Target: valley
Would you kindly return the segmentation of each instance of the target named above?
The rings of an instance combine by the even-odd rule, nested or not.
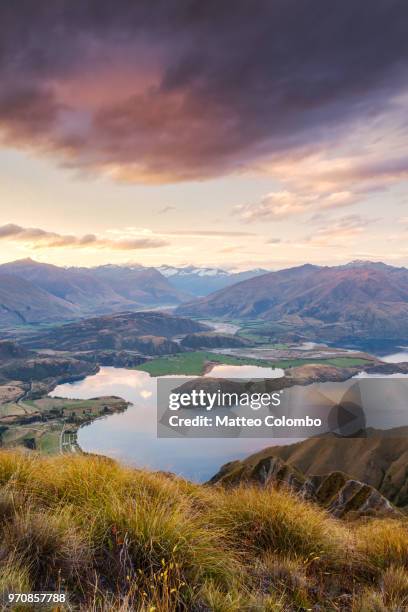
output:
[[[329,381],[344,382],[364,371],[371,375],[408,374],[408,363],[390,363],[360,348],[347,348],[347,331],[353,325],[353,342],[358,345],[371,338],[372,329],[381,321],[367,305],[365,315],[352,318],[369,291],[375,292],[385,273],[391,276],[380,307],[386,309],[391,320],[405,295],[405,272],[399,269],[385,270],[377,265],[324,269],[314,266],[255,275],[206,297],[185,303],[190,297],[187,292],[177,294],[183,303],[176,311],[134,308],[143,301],[140,292],[154,292],[160,304],[167,300],[165,289],[173,277],[185,275],[166,270],[165,281],[142,267],[103,266],[92,270],[94,281],[90,282],[89,269],[67,269],[65,273],[25,260],[4,266],[9,277],[20,283],[36,283],[43,299],[52,292],[55,307],[72,298],[68,322],[62,323],[45,302],[41,307],[50,315],[4,330],[0,342],[0,437],[3,448],[18,447],[50,454],[88,450],[109,454],[113,423],[121,435],[112,443],[118,453],[127,461],[132,436],[141,436],[145,424],[135,416],[138,409],[150,428],[154,414],[155,378],[163,376],[186,376],[214,378],[249,376],[271,378],[270,386],[283,388]],[[154,447],[159,460],[158,467],[183,471],[182,462],[170,466],[164,441],[154,442],[152,430],[140,448],[137,461],[151,460]],[[230,458],[255,449],[235,442],[228,448],[214,450],[217,458],[211,463],[203,457],[199,462],[208,478],[217,471],[225,454]],[[105,309],[121,311],[92,314],[86,305],[86,295],[96,294],[98,290]],[[318,300],[320,281],[327,287],[319,318],[313,319],[306,303]],[[268,304],[258,301],[255,309],[244,308],[249,295],[255,300],[259,288],[270,295]],[[383,342],[396,344],[389,322],[385,322]],[[128,387],[127,379],[144,391],[135,395]],[[108,445],[95,443],[99,430]],[[234,310],[226,307],[230,294],[235,301]],[[325,333],[338,328],[344,330],[336,342],[337,334]],[[276,301],[277,317],[269,300]],[[260,439],[256,447],[260,452],[264,445]],[[97,297],[91,309],[99,310]],[[129,431],[124,431],[120,423],[127,424]],[[360,289],[354,288],[357,277]],[[329,277],[334,279],[331,291]],[[119,300],[111,294],[123,296]],[[345,307],[346,293],[349,305]]]
[[[391,358],[371,354],[364,346],[371,326],[359,327],[358,320],[352,349],[344,335],[338,342],[327,331],[325,324],[305,324],[303,319],[273,321],[252,316],[181,314],[182,307],[176,311],[129,309],[88,316],[82,312],[64,322],[54,317],[29,322],[3,330],[0,342],[0,447],[7,452],[1,454],[5,474],[11,461],[26,466],[40,464],[56,470],[49,488],[68,470],[84,469],[79,489],[86,483],[100,491],[101,482],[93,483],[93,470],[113,471],[112,484],[125,492],[131,482],[141,482],[134,491],[156,482],[161,507],[164,494],[173,489],[177,499],[192,496],[190,516],[195,516],[197,501],[229,505],[224,520],[229,524],[233,512],[244,503],[244,514],[238,516],[239,530],[250,515],[256,521],[245,533],[267,526],[271,510],[284,499],[284,510],[277,509],[286,530],[292,532],[299,513],[316,513],[319,526],[325,520],[353,531],[368,520],[383,521],[393,529],[403,523],[408,505],[407,452],[407,427],[385,432],[372,430],[363,438],[342,438],[332,434],[304,439],[277,437],[272,439],[231,436],[207,439],[204,444],[195,438],[157,438],[157,378],[175,375],[195,377],[186,385],[204,384],[209,389],[242,384],[232,378],[255,379],[253,389],[302,391],[302,387],[333,381],[341,385],[364,372],[369,376],[408,375],[408,365],[396,339],[384,338]],[[316,556],[314,531],[304,540],[312,543],[301,566],[309,567],[311,555]],[[114,459],[129,466],[118,481],[119,469]],[[302,534],[309,528],[306,520],[300,519],[298,533]],[[299,535],[294,534],[296,556],[299,551]],[[119,537],[114,531],[115,542],[102,549],[111,551]],[[256,514],[261,499],[265,505],[259,518]],[[69,492],[76,479],[71,478],[65,488]],[[30,477],[30,484],[39,479],[38,472]],[[135,292],[129,288],[126,299],[135,297]],[[272,530],[275,543],[275,515]],[[174,524],[179,531],[180,516]],[[362,560],[358,550],[355,559]]]
[[[0,265],[0,329],[19,333],[32,325],[60,324],[91,316],[118,312],[162,308],[170,309],[182,303],[245,279],[251,278],[265,272],[265,270],[251,270],[240,273],[232,273],[219,269],[187,267],[179,268],[165,266],[149,267],[138,264],[120,265],[110,264],[92,267],[64,267],[38,262],[29,257]]]
[[[298,0],[178,1],[28,1],[0,3],[0,612],[408,612],[408,123],[407,119],[408,1]]]
[[[261,337],[256,340],[241,336],[239,326],[227,328],[230,333],[220,331],[218,322],[203,322],[156,311],[141,311],[133,313],[122,313],[82,319],[68,324],[33,328],[18,336],[18,343],[8,339],[0,340],[0,413],[1,443],[3,447],[20,446],[50,453],[71,450],[78,451],[76,437],[77,429],[101,416],[113,414],[126,408],[127,403],[111,397],[116,393],[102,393],[106,398],[96,398],[101,395],[97,388],[92,398],[86,398],[90,404],[75,403],[76,397],[70,398],[71,405],[61,406],[61,400],[48,397],[57,386],[94,375],[102,368],[110,367],[135,369],[152,378],[169,375],[203,376],[220,370],[219,377],[225,373],[222,367],[232,368],[232,376],[259,368],[258,376],[276,375],[280,371],[285,374],[284,385],[305,384],[319,380],[346,380],[364,368],[381,367],[379,360],[367,354],[326,347],[303,350],[296,345],[263,345]],[[397,370],[399,365],[385,366]],[[60,436],[67,444],[58,443]],[[69,433],[63,433],[66,426]],[[73,413],[67,418],[70,409]]]
[[[269,273],[243,281],[202,298],[180,305],[175,312],[184,316],[223,319],[230,322],[239,321],[248,323],[243,336],[248,338],[261,336],[275,342],[294,342],[313,341],[331,343],[349,343],[359,341],[392,340],[401,341],[408,337],[408,270],[374,262],[352,262],[343,266],[323,267],[309,264]]]

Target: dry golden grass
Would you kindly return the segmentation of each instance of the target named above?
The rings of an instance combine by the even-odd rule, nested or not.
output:
[[[376,519],[359,525],[355,531],[357,539],[356,548],[364,559],[375,568],[382,570],[396,564],[407,569],[408,569],[408,523],[387,519],[380,520]]]
[[[373,520],[351,526],[332,518],[323,510],[287,492],[244,487],[230,490],[200,486],[167,475],[129,469],[107,459],[84,455],[50,458],[4,451],[0,455],[0,591],[66,589],[78,610],[104,611],[109,610],[147,612],[197,611],[202,612],[264,611],[331,610],[405,609],[408,604],[408,530],[405,521]]]
[[[256,551],[273,550],[279,553],[303,555],[305,557],[321,557],[340,562],[346,559],[352,539],[347,528],[338,521],[331,519],[327,513],[316,506],[305,502],[300,502],[299,497],[282,490],[254,488],[246,486],[229,490],[218,490],[216,510],[213,517],[215,524],[222,525],[229,533],[238,546],[251,552]]]

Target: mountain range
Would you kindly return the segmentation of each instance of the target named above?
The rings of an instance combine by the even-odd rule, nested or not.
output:
[[[37,262],[29,258],[0,265],[0,325],[4,327],[25,324],[65,321],[92,315],[159,307],[173,307],[185,301],[192,300],[198,290],[201,295],[211,292],[212,288],[234,283],[236,279],[246,278],[257,271],[234,274],[219,270],[188,267],[179,269],[167,267],[164,275],[159,269],[137,265],[105,265],[91,268],[79,267],[63,267]]]
[[[275,326],[277,333],[281,330],[284,335],[289,332],[300,337],[311,339],[322,339],[335,341],[355,338],[408,339],[408,270],[387,265],[380,262],[353,262],[343,266],[325,267],[308,264],[265,274],[241,282],[203,298],[179,306],[176,312],[182,315],[209,318],[256,320]]]
[[[8,274],[4,274],[0,269],[0,325],[4,327],[37,323],[51,323],[63,320],[77,318],[80,314],[80,310],[78,306],[56,296],[51,294],[40,287],[36,286],[23,278]]]
[[[319,340],[333,342],[356,340],[408,340],[408,269],[395,267],[379,262],[352,262],[346,265],[329,267],[307,264],[274,272],[255,270],[239,273],[230,273],[216,268],[172,267],[162,265],[159,269],[137,265],[107,265],[90,268],[65,268],[24,259],[0,265],[0,326],[7,327],[28,324],[64,322],[97,315],[170,307],[176,307],[176,313],[183,316],[256,322],[258,331],[262,329],[277,340]],[[194,292],[208,292],[210,287],[222,281],[230,285],[202,297],[195,297]]]
[[[260,268],[239,272],[231,272],[220,268],[204,267],[197,267],[189,265],[178,267],[163,265],[157,268],[165,277],[169,279],[172,285],[178,289],[198,297],[205,296],[213,292],[230,286],[236,283],[269,272],[267,270]]]

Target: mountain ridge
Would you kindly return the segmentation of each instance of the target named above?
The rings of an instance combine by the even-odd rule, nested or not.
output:
[[[84,319],[35,334],[23,340],[24,347],[69,351],[120,350],[135,350],[143,354],[169,354],[183,352],[184,348],[172,338],[182,334],[208,331],[208,326],[188,319],[154,311],[141,311],[137,312],[117,313]]]
[[[204,296],[218,290],[234,284],[243,280],[255,277],[267,272],[269,270],[258,268],[237,272],[230,271],[216,267],[199,267],[191,265],[181,266],[173,266],[163,265],[156,268],[167,277],[174,286],[180,290],[191,294],[197,297]]]
[[[408,459],[408,427],[400,427],[385,431],[371,429],[367,430],[367,437],[355,438],[343,438],[330,433],[323,437],[313,437],[300,442],[279,446],[272,446],[251,455],[241,461],[234,461],[222,466],[218,474],[213,477],[212,482],[234,480],[237,484],[241,478],[245,479],[257,467],[270,458],[278,459],[309,477],[313,475],[321,476],[328,473],[340,471],[375,488],[398,507],[408,506],[408,479],[405,467]]]
[[[107,268],[102,267],[86,268],[62,267],[36,261],[28,258],[0,264],[0,326],[7,326],[66,321],[86,316],[141,309],[139,308],[174,306],[192,297],[174,288],[163,275],[154,268],[146,268],[132,269],[123,267]]]
[[[206,318],[217,317],[225,319],[258,320],[285,326],[301,336],[331,341],[342,340],[347,337],[364,338],[395,338],[408,337],[408,269],[372,262],[355,265],[330,267],[307,264],[266,274],[246,280],[201,299],[179,306],[177,312],[182,315]]]
[[[73,319],[79,316],[79,310],[75,305],[50,294],[26,280],[22,278],[6,274],[0,272],[0,324],[9,326],[34,323],[57,322],[61,320]]]

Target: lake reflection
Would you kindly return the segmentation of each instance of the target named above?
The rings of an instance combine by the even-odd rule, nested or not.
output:
[[[395,363],[408,362],[408,348],[406,347],[399,347],[404,350],[389,354],[385,356],[381,357],[382,360],[389,363]]]
[[[83,380],[58,386],[51,395],[62,397],[84,399],[106,395],[120,396],[132,404],[124,413],[112,415],[95,421],[79,430],[78,437],[79,444],[84,451],[106,455],[132,465],[157,470],[170,471],[199,482],[210,479],[226,461],[243,458],[252,453],[269,446],[296,442],[296,439],[274,438],[269,439],[233,438],[211,439],[156,439],[156,387],[157,379],[142,371],[107,367],[103,367],[98,373]],[[278,377],[283,375],[283,370],[245,366],[217,366],[207,375],[212,376],[247,377]]]

